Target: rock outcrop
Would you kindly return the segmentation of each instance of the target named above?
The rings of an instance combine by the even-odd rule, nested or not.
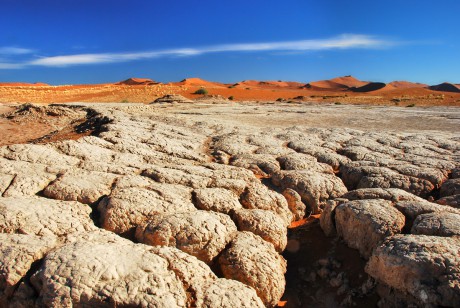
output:
[[[173,94],[169,94],[162,97],[158,98],[150,104],[167,103],[193,103],[193,101],[188,99],[185,97],[181,95]]]
[[[288,106],[267,104],[247,105],[232,104],[230,117],[226,106],[201,103],[196,109],[192,104],[136,105],[127,103],[114,105],[100,104],[91,108],[58,106],[38,108],[26,106],[13,115],[13,120],[21,119],[21,113],[50,112],[49,116],[66,116],[72,119],[88,118],[78,129],[83,130],[91,128],[92,134],[78,139],[50,143],[0,146],[0,306],[20,307],[49,306],[275,307],[285,291],[286,262],[281,255],[287,244],[288,227],[301,229],[319,216],[302,219],[311,214],[321,214],[320,226],[328,236],[337,236],[368,260],[367,272],[379,282],[380,286],[411,297],[414,303],[421,305],[455,306],[459,302],[458,243],[460,211],[458,207],[459,134],[438,132],[419,133],[366,131],[344,128],[314,128],[295,121],[287,128],[286,117],[290,120],[294,113],[317,112],[306,105]],[[333,286],[341,279],[345,286],[345,274],[329,272]],[[182,98],[169,97],[168,102],[186,102]],[[371,278],[368,289],[376,285]]]

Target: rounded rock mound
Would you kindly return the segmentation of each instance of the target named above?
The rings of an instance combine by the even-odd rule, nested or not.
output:
[[[185,97],[181,95],[175,94],[169,94],[162,97],[158,98],[150,104],[167,103],[193,103],[193,101],[188,99]]]
[[[212,212],[198,210],[193,212],[179,213],[167,215],[158,215],[146,224],[139,226],[136,231],[136,236],[137,240],[143,243],[154,246],[166,246],[175,247],[187,253],[196,257],[203,262],[210,263],[226,246],[238,230],[235,225],[228,215]]]
[[[286,281],[284,275],[286,271],[286,262],[283,257],[278,254],[271,243],[267,243],[260,237],[249,232],[239,232],[237,236],[230,242],[230,246],[219,258],[219,264],[225,278],[237,280],[255,289],[258,295],[266,306],[273,307],[277,304],[284,291]]]

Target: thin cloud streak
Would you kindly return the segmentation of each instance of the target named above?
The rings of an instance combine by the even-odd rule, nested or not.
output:
[[[3,69],[20,69],[25,67],[24,64],[8,63],[0,62],[0,70]]]
[[[344,49],[387,48],[395,45],[398,43],[387,40],[377,38],[373,36],[352,34],[348,34],[328,39],[320,39],[304,40],[281,42],[257,43],[233,44],[229,44],[210,46],[198,48],[186,48],[125,53],[99,53],[66,55],[43,57],[25,62],[21,63],[0,63],[0,68],[8,68],[9,64],[13,68],[20,68],[30,66],[61,67],[79,65],[84,65],[123,62],[164,57],[175,57],[194,56],[211,53],[234,52],[263,52],[268,51],[291,52],[317,51],[321,50]]]
[[[34,52],[32,49],[21,48],[9,46],[5,46],[7,47],[0,47],[0,55],[19,55],[30,54]]]

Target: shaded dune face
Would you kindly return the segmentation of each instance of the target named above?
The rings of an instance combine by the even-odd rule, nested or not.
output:
[[[124,80],[114,84],[118,85],[152,85],[157,84],[159,83],[155,81],[147,78],[131,78]]]
[[[72,119],[85,115],[85,125],[92,133],[75,140],[55,140],[49,143],[0,146],[0,248],[2,264],[0,268],[0,306],[23,306],[256,307],[275,307],[283,301],[295,307],[308,303],[319,306],[327,302],[336,305],[394,305],[455,306],[459,301],[458,219],[460,211],[456,206],[460,189],[458,155],[460,144],[457,130],[438,130],[426,125],[423,132],[393,131],[365,128],[365,119],[359,123],[363,129],[347,128],[358,112],[364,117],[382,116],[378,109],[335,105],[239,104],[211,100],[206,103],[149,104],[96,104],[86,107],[50,106],[19,108],[15,116],[31,119],[43,114]],[[399,110],[385,110],[385,118],[407,125],[419,125],[421,120]],[[313,127],[309,115],[324,117],[334,113],[346,117],[343,128],[334,122],[322,121],[331,126]],[[442,110],[421,109],[428,118],[442,115]],[[350,76],[339,82],[357,83]]]
[[[443,83],[441,84],[428,87],[432,90],[438,91],[451,92],[460,93],[460,86],[457,84],[447,83]]]

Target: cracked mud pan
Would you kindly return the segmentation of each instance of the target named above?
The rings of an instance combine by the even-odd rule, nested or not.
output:
[[[76,131],[75,140],[67,140],[65,133],[34,144],[12,144],[6,141],[0,148],[0,307],[138,306],[143,307],[335,307],[345,306],[418,307],[458,307],[460,302],[460,138],[459,111],[453,108],[430,108],[405,110],[394,108],[321,105],[246,104],[201,102],[182,105],[97,104],[83,107],[65,106],[20,107],[11,117],[35,117],[39,113],[60,117]]]

